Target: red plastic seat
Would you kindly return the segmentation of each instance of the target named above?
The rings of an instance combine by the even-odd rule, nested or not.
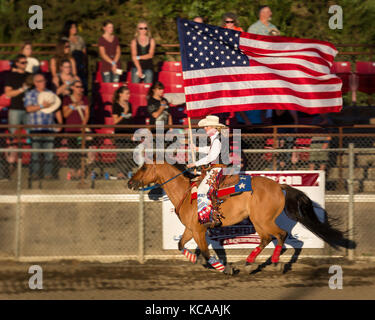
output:
[[[115,152],[100,152],[101,162],[107,164],[111,164],[116,162],[117,153]],[[111,139],[104,139],[103,143],[100,147],[99,149],[116,149],[116,147],[113,143]]]
[[[135,94],[131,94],[129,100],[132,106],[133,115],[134,115],[136,114],[135,110],[140,106],[147,106],[147,96],[145,95]]]
[[[158,80],[166,86],[172,85],[176,85],[178,84],[183,85],[183,76],[182,72],[177,72],[161,71],[158,76]]]
[[[104,82],[100,83],[99,91],[101,95],[105,94],[109,95],[113,95],[120,87],[124,85],[124,83],[102,83]]]
[[[274,149],[274,140],[271,138],[270,138],[266,140],[266,145],[265,143],[264,149]],[[263,159],[268,162],[271,162],[273,157],[273,153],[266,153],[264,154],[263,155]]]
[[[0,60],[0,72],[7,71],[9,71],[11,68],[11,62],[8,60]]]
[[[95,132],[98,134],[114,134],[114,128],[109,128],[105,127],[107,128],[101,128],[95,129]]]
[[[107,125],[114,125],[114,121],[112,117],[105,117],[104,120],[104,124]]]
[[[162,63],[161,70],[162,71],[178,72],[182,72],[182,66],[181,62],[169,61],[165,61]]]
[[[352,72],[351,67],[351,63],[347,61],[342,62],[340,61],[338,62],[334,61],[331,70],[331,72],[336,74],[343,73],[350,73]]]
[[[149,90],[152,85],[153,84],[147,83],[128,83],[128,87],[132,96],[134,94],[141,95],[147,95]]]
[[[41,72],[46,73],[50,72],[49,71],[49,61],[47,60],[42,60],[40,63],[40,68]]]
[[[29,164],[31,160],[31,152],[23,152],[22,155],[22,164],[25,165],[29,165]],[[24,149],[31,149],[31,146],[29,145],[25,145],[21,148]]]
[[[296,149],[310,149],[311,142],[311,138],[297,138],[295,141],[295,145]],[[308,152],[298,152],[298,159],[301,161],[308,161],[310,157],[310,153]]]
[[[347,61],[343,62],[333,62],[332,69],[331,67],[331,72],[336,74],[337,76],[341,78],[342,82],[342,93],[344,94],[350,91],[350,77],[352,73],[351,67],[351,63]]]
[[[369,94],[375,93],[375,62],[361,61],[357,61],[356,64],[356,72],[358,79],[358,91],[360,91]]]
[[[169,85],[165,85],[164,93],[184,93],[184,86],[181,84],[173,84]]]

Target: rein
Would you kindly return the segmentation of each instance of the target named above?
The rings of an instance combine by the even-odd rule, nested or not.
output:
[[[161,184],[157,184],[153,186],[148,187],[140,189],[140,191],[148,191],[153,189],[158,188],[169,182],[174,179],[188,171],[188,169],[185,169],[184,171],[180,173],[173,177]]]

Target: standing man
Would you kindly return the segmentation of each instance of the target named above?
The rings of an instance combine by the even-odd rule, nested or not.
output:
[[[38,95],[48,93],[54,95],[51,91],[46,89],[46,80],[43,74],[40,73],[33,76],[33,83],[35,88],[26,93],[24,106],[28,114],[28,125],[50,125],[55,124],[55,116],[59,124],[63,124],[63,118],[60,110],[57,110],[61,103],[60,99],[55,95],[55,100],[53,103],[43,100],[38,102]],[[53,149],[54,145],[54,136],[37,136],[32,138],[32,149]],[[53,153],[44,153],[44,172],[42,173],[45,179],[52,179],[53,159]],[[40,164],[39,157],[39,153],[32,153],[30,173],[32,179],[39,179]],[[30,133],[46,134],[55,132],[53,128],[36,127],[31,129]]]
[[[28,88],[26,84],[26,80],[30,73],[26,72],[27,60],[26,56],[20,53],[15,59],[13,68],[6,80],[5,87],[5,95],[11,99],[11,103],[9,107],[8,120],[8,124],[13,125],[18,125],[26,123],[26,118],[27,114],[24,107],[24,102],[25,92]],[[16,130],[16,128],[11,128],[10,131],[13,134]]]
[[[259,11],[259,20],[253,24],[248,28],[247,32],[250,33],[261,35],[280,35],[280,31],[278,30],[276,26],[271,23],[270,22],[272,18],[272,12],[269,6],[265,5],[264,6],[260,6]]]

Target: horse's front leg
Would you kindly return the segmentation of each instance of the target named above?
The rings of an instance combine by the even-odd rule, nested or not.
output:
[[[203,229],[203,231],[194,232],[193,235],[194,239],[196,242],[201,252],[207,263],[217,270],[222,272],[225,270],[225,266],[214,256],[210,256],[208,246],[206,240],[205,234],[207,229]]]
[[[178,248],[182,253],[182,254],[186,256],[190,262],[195,263],[196,263],[197,259],[197,255],[193,253],[189,250],[185,248],[185,244],[193,238],[193,234],[191,230],[187,228],[185,228],[185,230],[178,244]]]

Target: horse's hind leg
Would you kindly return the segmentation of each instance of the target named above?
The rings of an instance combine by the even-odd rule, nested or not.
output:
[[[186,256],[189,261],[193,263],[196,263],[197,259],[197,256],[189,250],[184,247],[186,243],[192,239],[193,237],[192,231],[190,229],[186,228],[178,244],[178,248],[182,253],[182,254]]]
[[[268,233],[272,235],[276,238],[278,242],[274,250],[271,260],[272,263],[278,263],[279,261],[280,254],[285,241],[288,234],[286,231],[278,227],[274,220],[273,222],[268,225],[265,229]]]
[[[272,239],[270,235],[261,228],[257,223],[253,223],[254,227],[256,231],[260,237],[261,241],[259,246],[252,250],[252,251],[246,260],[246,265],[248,265],[254,263],[256,258],[266,246],[270,243]]]

